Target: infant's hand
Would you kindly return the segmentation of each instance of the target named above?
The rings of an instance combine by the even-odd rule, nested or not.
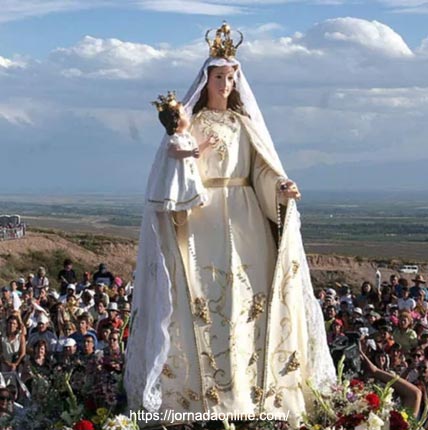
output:
[[[200,156],[200,152],[199,148],[196,148],[192,150],[192,156],[195,158],[199,158]]]

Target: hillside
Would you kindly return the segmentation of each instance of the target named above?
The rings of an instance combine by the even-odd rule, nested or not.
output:
[[[51,281],[55,282],[55,276],[62,267],[63,259],[69,257],[74,261],[75,268],[79,276],[84,271],[94,272],[100,262],[106,263],[111,271],[128,281],[134,269],[137,250],[137,241],[129,239],[85,234],[65,233],[53,230],[41,230],[31,232],[23,239],[12,241],[0,242],[0,282],[4,284],[11,280],[37,270],[40,265],[45,266],[48,270],[48,275]],[[325,286],[334,282],[346,282],[357,290],[364,280],[374,281],[376,268],[381,266],[382,280],[388,279],[389,275],[397,271],[402,262],[398,260],[382,261],[357,257],[351,257],[330,255],[310,254],[308,258],[314,286]],[[428,264],[420,265],[422,273],[426,274],[428,270]]]
[[[79,277],[85,270],[93,273],[101,262],[106,263],[112,272],[122,277],[125,281],[129,280],[134,269],[137,250],[136,241],[128,239],[82,234],[70,234],[57,231],[47,230],[36,232],[29,232],[25,238],[11,241],[0,242],[0,282],[5,283],[17,277],[36,271],[39,266],[44,266],[48,271],[48,276],[52,282],[61,268],[64,259],[69,258],[73,259],[75,269]]]

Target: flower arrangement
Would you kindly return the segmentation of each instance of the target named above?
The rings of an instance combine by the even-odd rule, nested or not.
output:
[[[305,415],[300,430],[382,430],[386,429],[395,430],[416,430],[422,428],[422,423],[416,420],[411,413],[399,407],[393,399],[394,390],[391,386],[397,381],[398,377],[392,380],[382,388],[374,383],[365,383],[359,379],[343,380],[343,359],[338,365],[338,379],[337,383],[322,390],[316,388],[308,381],[308,385],[314,395],[315,399],[312,411]]]

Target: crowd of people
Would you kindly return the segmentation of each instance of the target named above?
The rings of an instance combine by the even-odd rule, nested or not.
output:
[[[100,264],[96,273],[84,272],[79,278],[73,269],[73,262],[68,258],[52,283],[44,267],[40,267],[37,272],[12,281],[1,289],[0,316],[1,343],[0,356],[0,417],[18,414],[28,403],[46,401],[46,386],[70,381],[73,392],[80,403],[96,402],[93,407],[107,404],[111,409],[127,403],[121,385],[124,364],[124,353],[128,336],[133,287],[131,281],[125,285],[122,279],[110,272],[105,264]],[[397,375],[419,388],[425,398],[428,391],[428,293],[423,275],[416,275],[410,285],[409,280],[392,275],[389,281],[381,284],[380,288],[374,288],[370,282],[363,282],[359,294],[353,294],[349,285],[336,283],[333,287],[316,290],[316,295],[324,314],[328,344],[333,352],[346,339],[357,338],[364,353],[365,360],[372,363],[377,369]]]
[[[68,386],[65,381],[69,383],[79,403],[96,402],[92,407],[106,406],[113,409],[124,401],[121,391],[121,379],[124,363],[124,352],[129,332],[129,320],[132,296],[132,281],[125,284],[121,278],[112,274],[105,264],[100,264],[97,271],[92,275],[88,272],[83,273],[79,279],[73,268],[73,262],[67,259],[53,283],[44,267],[39,267],[36,273],[13,280],[1,289],[0,316],[1,341],[0,346],[0,417],[18,414],[26,404],[46,401],[48,388],[62,381],[63,386],[56,391],[61,394],[61,389]],[[61,407],[59,401],[56,407]]]
[[[364,357],[372,362],[377,369],[399,376],[404,380],[409,382],[421,390],[422,394],[422,402],[417,415],[421,415],[425,406],[428,391],[428,294],[424,277],[420,273],[411,280],[392,274],[388,282],[383,282],[379,288],[374,288],[370,282],[363,282],[359,294],[353,294],[350,287],[345,284],[335,284],[334,288],[319,289],[315,292],[323,310],[328,343],[332,351],[344,351],[343,345],[349,347],[349,339],[356,339],[364,353]]]

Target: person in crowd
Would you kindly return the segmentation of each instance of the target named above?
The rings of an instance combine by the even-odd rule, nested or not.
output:
[[[397,298],[393,295],[393,291],[391,286],[387,283],[382,285],[381,290],[381,294],[379,306],[379,311],[383,313],[387,312],[387,306],[393,303],[396,303]]]
[[[345,336],[342,330],[343,330],[343,321],[337,318],[332,322],[330,329],[330,330],[327,334],[327,341],[329,346],[331,346],[337,339]]]
[[[410,297],[410,293],[409,288],[408,286],[402,286],[401,291],[401,297],[397,300],[397,304],[399,311],[406,311],[410,312],[414,310],[416,306],[416,303],[414,299]]]
[[[88,289],[84,291],[83,291],[81,295],[81,300],[79,305],[80,309],[84,312],[89,312],[92,307],[93,307],[95,303],[93,298],[95,294],[96,293],[92,290]]]
[[[110,325],[106,325],[101,329],[100,333],[100,337],[98,338],[97,349],[101,351],[109,345],[109,336],[113,329],[113,326],[109,324]]]
[[[76,331],[76,327],[74,323],[70,321],[68,321],[63,324],[63,326],[59,336],[56,348],[56,352],[62,352],[65,341],[73,335]]]
[[[20,298],[22,294],[18,289],[18,285],[16,281],[12,280],[9,285],[12,301],[12,305],[14,310],[19,310],[21,305],[21,300]]]
[[[104,262],[99,265],[98,271],[95,272],[93,276],[93,283],[96,284],[100,282],[101,282],[106,285],[109,286],[113,283],[115,278],[113,274],[109,271],[108,270],[107,266]]]
[[[79,362],[79,358],[77,352],[77,346],[76,341],[72,338],[67,338],[63,344],[63,349],[61,353],[56,353],[56,363],[55,367],[58,366],[63,369],[68,370],[66,369],[73,370]]]
[[[80,353],[84,347],[84,342],[85,336],[89,335],[93,338],[95,350],[97,346],[97,336],[95,332],[91,327],[90,321],[88,315],[80,315],[77,319],[78,323],[77,327],[77,331],[70,335],[70,338],[76,341],[77,348]]]
[[[389,284],[391,288],[393,296],[397,298],[401,297],[401,285],[400,285],[398,276],[394,274],[393,273],[390,277],[390,282]]]
[[[426,297],[428,293],[428,291],[426,287],[426,282],[424,278],[421,274],[419,274],[415,276],[415,278],[411,281],[415,283],[414,284],[410,289],[410,296],[416,300],[420,292],[423,291],[424,295],[424,297]]]
[[[119,330],[113,329],[109,337],[109,346],[103,350],[102,365],[103,369],[109,372],[114,372],[119,373],[122,371],[124,363],[124,355],[121,349],[120,342],[120,335]]]
[[[11,401],[12,401],[9,390],[5,387],[0,387],[0,419],[11,418],[12,418],[11,407]]]
[[[339,311],[337,314],[337,318],[340,319],[343,323],[343,330],[344,332],[352,330],[351,329],[351,325],[352,327],[351,320],[351,313],[348,311]]]
[[[56,334],[52,332],[49,328],[50,320],[45,313],[41,312],[37,319],[37,328],[35,332],[31,333],[28,339],[27,344],[28,348],[34,348],[34,346],[37,341],[42,339],[46,341],[47,346],[49,352],[55,351],[57,342],[57,338]]]
[[[388,354],[384,351],[380,350],[375,353],[374,358],[374,362],[375,364],[380,370],[385,371],[390,371],[390,358]]]
[[[422,394],[420,390],[412,384],[402,378],[398,378],[392,385],[392,387],[399,396],[401,400],[401,404],[417,417],[419,413],[421,404]],[[374,364],[363,351],[360,351],[361,358],[368,374],[372,375],[375,379],[385,384],[397,378],[396,375],[381,369]]]
[[[79,353],[79,357],[81,361],[85,367],[89,364],[94,364],[94,362],[100,358],[100,351],[96,347],[94,338],[91,334],[86,334],[83,338],[83,347]]]
[[[414,300],[416,301],[416,305],[413,311],[414,317],[416,319],[422,323],[423,324],[427,324],[428,303],[425,299],[425,290],[421,289],[417,294],[416,298]]]
[[[367,280],[362,283],[360,294],[355,298],[354,303],[355,307],[363,309],[367,304],[371,304],[377,306],[380,300],[379,293],[373,289],[372,285]]]
[[[336,307],[332,305],[330,305],[326,307],[325,312],[325,327],[326,333],[330,332],[331,326],[335,320],[337,315]]]
[[[92,285],[91,280],[91,273],[87,271],[83,273],[83,276],[81,282],[79,282],[76,289],[77,293],[77,294],[81,294],[84,291],[91,288]]]
[[[35,276],[33,273],[29,273],[27,276],[27,280],[25,285],[25,289],[33,288],[33,283]]]
[[[119,313],[120,317],[123,322],[123,324],[120,329],[121,331],[122,337],[122,341],[124,344],[126,346],[129,335],[130,323],[130,317],[131,307],[130,303],[126,302],[121,303],[123,304],[118,304],[119,308]]]
[[[114,329],[116,329],[120,330],[123,324],[123,322],[121,318],[120,319],[119,311],[117,303],[113,302],[110,302],[107,307],[108,317],[98,322],[97,330],[98,338],[104,325],[108,325],[108,324],[112,325]]]
[[[416,332],[412,328],[413,320],[409,312],[404,311],[400,313],[399,319],[399,323],[398,328],[395,329],[393,333],[394,340],[400,344],[404,352],[408,352],[417,345],[417,336]]]
[[[39,339],[34,345],[33,349],[28,356],[27,356],[23,365],[22,378],[23,381],[28,387],[31,391],[31,381],[35,376],[40,375],[49,376],[52,369],[52,363],[51,356],[48,351],[48,343],[43,339]]]
[[[378,331],[381,341],[381,349],[387,353],[389,354],[390,353],[392,348],[395,343],[395,341],[392,335],[392,327],[388,325],[383,325],[379,327],[379,331]]]
[[[60,294],[62,295],[66,294],[66,290],[68,285],[77,283],[77,279],[75,271],[73,269],[73,264],[72,260],[68,258],[64,260],[63,265],[63,269],[60,270],[58,274],[57,278],[60,283]]]
[[[402,373],[401,377],[412,383],[415,383],[419,377],[419,368],[420,364],[424,361],[424,353],[422,349],[416,346],[410,352],[410,357],[407,369]]]
[[[16,280],[17,288],[17,292],[20,298],[22,296],[22,292],[26,289],[26,283],[25,278],[21,277]]]
[[[34,289],[36,298],[38,297],[39,293],[39,289],[44,287],[49,288],[49,280],[47,276],[46,269],[42,266],[40,266],[37,272],[37,275],[33,278],[32,283],[32,285]]]
[[[318,301],[318,302],[320,305],[322,309],[324,305],[325,296],[326,298],[326,293],[325,289],[322,288],[318,288],[315,292],[315,296]]]
[[[12,372],[17,371],[26,354],[25,334],[22,331],[22,322],[16,315],[10,315],[7,320],[7,327],[5,335],[1,337],[1,372]]]
[[[99,302],[101,299],[106,305],[107,306],[110,301],[109,295],[106,292],[106,286],[103,282],[99,282],[95,284],[95,292],[94,299],[95,303]]]
[[[391,371],[400,376],[402,375],[405,370],[408,366],[407,361],[406,363],[405,355],[401,347],[398,343],[394,343],[391,347],[390,352],[390,365]]]
[[[96,301],[94,307],[90,308],[89,313],[93,319],[94,323],[94,325],[98,331],[98,326],[99,322],[106,318],[108,318],[109,315],[107,309],[107,302],[103,299],[99,299],[99,301]]]

